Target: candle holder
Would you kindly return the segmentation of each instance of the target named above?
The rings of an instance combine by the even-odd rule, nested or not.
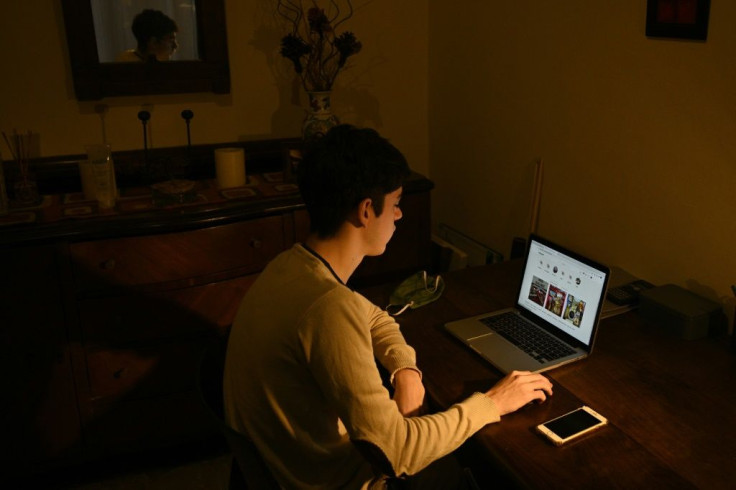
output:
[[[111,145],[107,143],[86,145],[87,160],[79,162],[79,167],[82,189],[86,199],[96,199],[100,209],[109,209],[115,206],[117,195],[117,190],[114,163],[112,157]]]

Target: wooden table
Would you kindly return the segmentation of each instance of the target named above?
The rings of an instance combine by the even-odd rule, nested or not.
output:
[[[589,358],[545,373],[554,383],[554,395],[546,403],[529,405],[478,432],[473,442],[483,458],[504,469],[520,487],[539,488],[734,488],[736,481],[736,357],[730,349],[726,338],[709,338],[692,341],[682,340],[664,326],[645,321],[634,311],[602,321],[594,351]],[[476,391],[485,391],[501,378],[502,374],[443,330],[444,322],[512,305],[521,272],[521,262],[513,261],[453,272],[445,277],[447,286],[442,298],[434,303],[406,313],[398,318],[407,341],[415,347],[429,399],[443,409]],[[609,419],[609,426],[566,446],[556,448],[533,430],[536,425],[582,405],[587,404]],[[391,287],[366,290],[366,295],[380,305],[385,304]]]

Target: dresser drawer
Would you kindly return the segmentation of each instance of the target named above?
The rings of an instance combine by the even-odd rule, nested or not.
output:
[[[77,291],[90,291],[122,286],[136,286],[174,281],[184,281],[190,285],[208,281],[205,277],[234,271],[240,274],[259,271],[276,255],[285,248],[284,225],[282,215],[263,218],[209,228],[177,233],[109,239],[70,244],[70,253],[73,264],[74,278]]]
[[[206,285],[155,293],[137,292],[120,296],[86,299],[77,302],[83,342],[87,344],[108,345],[119,345],[131,342],[190,335],[191,333],[215,330],[222,334],[232,322],[242,297],[256,279],[258,274],[249,275]]]
[[[145,399],[194,389],[196,367],[207,339],[190,339],[158,345],[150,345],[121,348],[92,347],[85,349],[88,377],[87,401],[96,403],[104,401]]]
[[[214,436],[220,432],[205,409],[194,390],[149,399],[119,400],[114,403],[97,402],[82,407],[83,430],[85,445],[90,454],[105,455],[131,451],[149,450],[172,447],[179,443],[190,443],[195,440]]]

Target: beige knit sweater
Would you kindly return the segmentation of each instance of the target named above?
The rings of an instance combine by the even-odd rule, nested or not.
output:
[[[396,322],[386,313],[359,294],[346,287],[320,258],[299,244],[275,258],[262,273],[242,301],[230,333],[224,381],[226,417],[230,426],[251,437],[281,485],[286,488],[372,488],[381,486],[383,477],[375,475],[350,440],[365,440],[379,448],[391,463],[397,475],[414,474],[435,460],[453,451],[484,425],[500,420],[497,409],[488,397],[478,393],[440,413],[404,418],[383,385],[375,363],[376,358],[391,374],[402,368],[416,367],[415,352],[405,341]]]

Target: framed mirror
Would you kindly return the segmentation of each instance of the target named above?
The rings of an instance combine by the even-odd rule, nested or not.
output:
[[[75,93],[78,100],[97,100],[105,97],[206,92],[223,94],[230,92],[230,81],[224,7],[224,0],[140,0],[136,2],[114,2],[94,0],[61,0]],[[118,62],[124,54],[123,47],[130,55],[136,50],[136,39],[132,33],[132,22],[140,11],[148,8],[165,13],[177,26],[175,41],[175,54],[165,60],[152,56],[133,61]],[[129,10],[116,6],[112,9],[108,4],[126,4]]]

